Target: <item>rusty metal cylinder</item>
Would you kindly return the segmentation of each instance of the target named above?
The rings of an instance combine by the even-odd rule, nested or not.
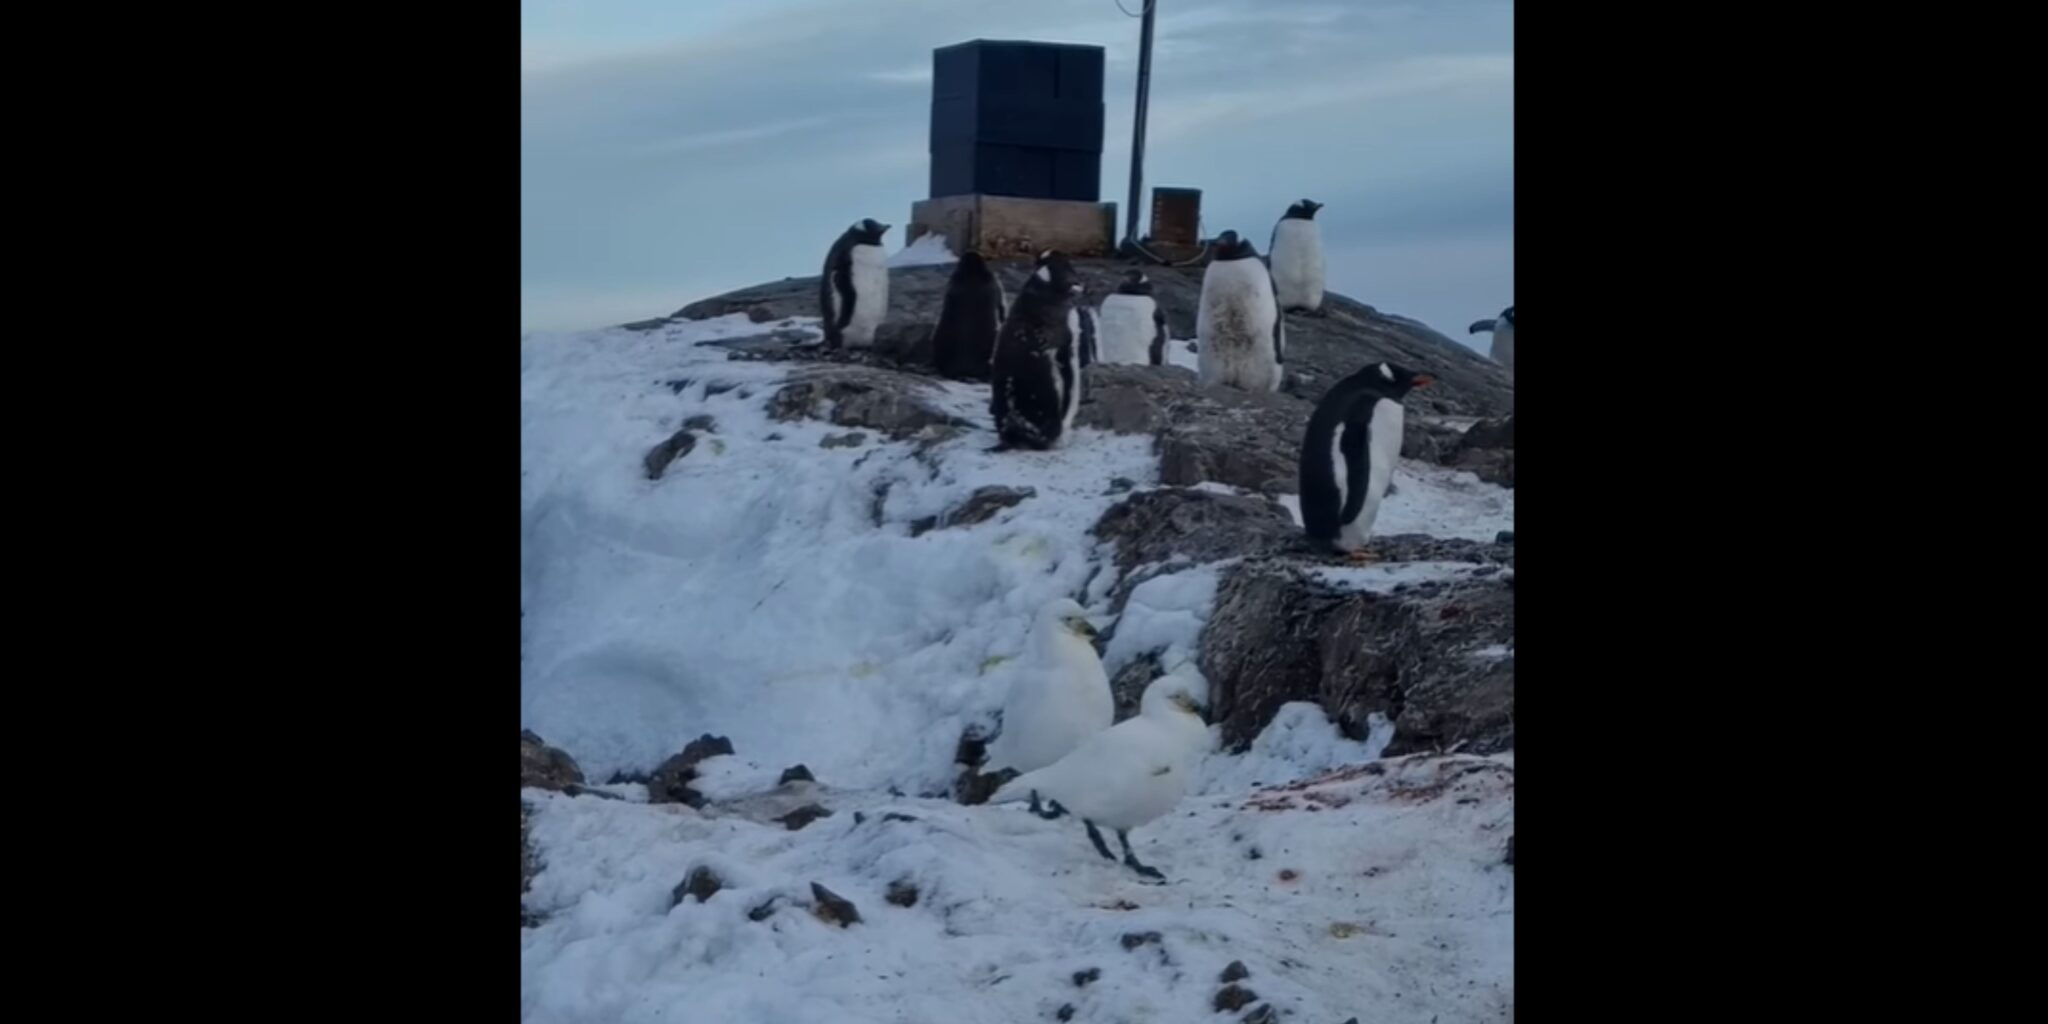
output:
[[[1194,246],[1199,244],[1201,189],[1155,187],[1153,191],[1150,238],[1154,241],[1173,245]]]

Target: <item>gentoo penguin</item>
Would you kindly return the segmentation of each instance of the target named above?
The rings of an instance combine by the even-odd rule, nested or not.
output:
[[[1281,310],[1321,314],[1325,285],[1324,261],[1318,225],[1313,217],[1325,205],[1308,199],[1304,199],[1289,207],[1274,229],[1269,245],[1270,270]]]
[[[1012,683],[1002,712],[1001,729],[988,746],[983,772],[989,775],[1006,768],[1025,774],[1050,765],[1076,748],[1088,737],[1109,727],[1114,719],[1114,702],[1107,676],[1091,640],[1097,635],[1080,604],[1068,598],[1057,598],[1042,606],[1031,629],[1027,661]]]
[[[1167,330],[1163,309],[1155,299],[1149,279],[1141,270],[1129,270],[1113,294],[1106,296],[1100,307],[1098,334],[1101,360],[1106,363],[1164,365]]]
[[[1049,251],[1041,255],[1037,269],[1026,280],[999,333],[992,370],[990,412],[1001,441],[996,450],[1018,447],[1049,450],[1067,434],[1080,402],[1082,384],[1080,339],[1076,338],[1071,311],[1083,287],[1066,255]]]
[[[820,285],[820,300],[826,348],[835,350],[844,344],[857,348],[869,347],[888,307],[888,275],[882,241],[890,226],[867,218],[849,227],[828,250]]]
[[[1489,355],[1495,361],[1504,367],[1512,377],[1514,366],[1514,306],[1509,306],[1495,319],[1478,321],[1472,324],[1468,333],[1492,332],[1493,337]]]
[[[1103,858],[1115,860],[1096,825],[1114,828],[1123,850],[1123,863],[1149,881],[1164,882],[1163,873],[1136,860],[1126,833],[1170,813],[1184,796],[1195,759],[1209,747],[1200,681],[1172,673],[1157,679],[1143,691],[1139,715],[1094,734],[1053,764],[1011,780],[989,798],[992,804],[1043,796],[1051,801],[1056,812],[1040,816],[1057,817],[1062,810],[1081,818],[1091,841]]]
[[[1299,502],[1304,529],[1312,539],[1358,561],[1372,560],[1367,544],[1401,450],[1405,418],[1402,400],[1412,388],[1429,386],[1433,378],[1384,362],[1375,362],[1336,383],[1319,402],[1307,425],[1299,463]]]
[[[932,340],[934,365],[940,374],[957,379],[988,380],[996,340],[1006,314],[1002,287],[981,256],[970,251],[961,257],[950,279]]]
[[[1281,384],[1284,359],[1284,321],[1280,315],[1272,279],[1252,244],[1239,238],[1235,231],[1226,231],[1215,240],[1213,260],[1205,271],[1197,319],[1197,358],[1199,379],[1203,385],[1228,385],[1248,390],[1277,391]]]

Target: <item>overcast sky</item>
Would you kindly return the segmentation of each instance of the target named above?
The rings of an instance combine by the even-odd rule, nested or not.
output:
[[[1118,0],[522,0],[522,329],[585,329],[668,313],[697,298],[786,276],[815,275],[825,250],[847,223],[868,215],[891,224],[890,249],[900,248],[911,203],[925,197],[932,49],[976,38],[1088,43],[1108,49],[1103,200],[1125,200],[1139,22],[1118,11]],[[1513,6],[1496,0],[1347,0],[1158,0],[1145,201],[1154,185],[1202,188],[1206,234],[1233,227],[1264,246],[1272,224],[1293,199],[1319,199],[1331,289],[1466,340],[1463,326],[1513,303]],[[1146,0],[1120,0],[1135,13]]]

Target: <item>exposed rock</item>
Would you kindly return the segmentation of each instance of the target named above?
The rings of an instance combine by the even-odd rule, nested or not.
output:
[[[1250,972],[1242,961],[1233,960],[1224,970],[1218,979],[1220,983],[1227,984],[1248,978]]]
[[[522,851],[521,891],[522,895],[529,890],[532,877],[536,874],[539,868],[533,855],[530,839],[530,805],[522,801],[521,839]],[[522,913],[524,913],[522,900]]]
[[[1055,1013],[1056,1019],[1062,1022],[1071,1021],[1076,1012],[1076,1007],[1072,1004],[1062,1004]]]
[[[734,749],[728,738],[706,734],[688,743],[682,752],[669,758],[658,767],[647,783],[650,803],[682,803],[700,809],[704,803],[704,797],[688,785],[697,777],[696,765],[709,757],[734,754]]]
[[[812,882],[811,888],[815,903],[812,909],[813,914],[826,923],[844,928],[863,920],[854,904],[818,883]]]
[[[820,804],[810,803],[797,808],[784,815],[773,819],[784,824],[789,831],[796,831],[821,818],[832,816],[834,812]]]
[[[1268,493],[1287,493],[1296,489],[1299,446],[1312,406],[1291,395],[1202,387],[1193,372],[1180,367],[1099,365],[1091,367],[1076,423],[1118,433],[1153,435],[1160,460],[1160,480],[1166,485],[1189,486],[1207,481]]]
[[[1121,938],[1121,945],[1127,950],[1133,950],[1147,944],[1157,944],[1163,941],[1163,935],[1157,931],[1147,931],[1145,932],[1127,932]]]
[[[897,879],[888,884],[885,894],[885,901],[893,905],[907,908],[916,905],[920,894],[918,886],[906,879]]]
[[[1271,1002],[1260,1005],[1240,1019],[1239,1024],[1275,1024],[1278,1018]],[[1350,1024],[1356,1024],[1355,1017]]]
[[[683,421],[682,427],[688,430],[700,432],[717,432],[716,422],[715,418],[709,414],[697,414],[689,417]]]
[[[677,431],[668,438],[652,447],[646,454],[643,461],[646,478],[652,481],[661,479],[669,465],[677,459],[688,455],[696,446],[696,437],[690,430],[685,429]]]
[[[1312,403],[1338,379],[1373,361],[1389,360],[1436,377],[1435,385],[1417,392],[1408,405],[1416,413],[1481,417],[1501,417],[1513,411],[1514,385],[1505,370],[1476,351],[1413,320],[1387,315],[1340,294],[1326,293],[1323,317],[1288,316],[1287,391]],[[891,269],[889,311],[875,341],[877,351],[915,362],[937,320],[952,267],[941,265]],[[765,309],[769,318],[818,316],[817,276],[767,283],[684,306],[675,317],[697,319]],[[1175,339],[1193,338],[1203,268],[1155,266],[1145,268]],[[1087,289],[1082,300],[1093,305],[1114,290],[1126,266],[1122,259],[1080,259],[1074,265]],[[1032,268],[1030,261],[1003,260],[990,263],[1009,295],[1015,296]],[[1289,440],[1298,445],[1301,430],[1297,424]]]
[[[1514,449],[1514,416],[1510,415],[1498,420],[1483,420],[1472,425],[1462,436],[1462,447],[1474,450],[1497,449]]]
[[[1141,565],[1177,559],[1197,564],[1241,556],[1250,557],[1308,549],[1304,536],[1283,507],[1268,499],[1181,488],[1163,488],[1138,492],[1107,510],[1090,531],[1097,539],[1114,543],[1117,568],[1124,573]]]
[[[919,536],[934,529],[978,524],[986,521],[1005,509],[1013,507],[1037,495],[1036,489],[1031,487],[1014,488],[1000,485],[992,485],[978,488],[957,508],[938,516],[921,518],[912,522],[910,529],[911,536]]]
[[[828,435],[820,440],[819,446],[826,449],[847,448],[859,447],[866,442],[866,434],[859,432],[852,432],[844,434]]]
[[[1508,531],[1498,531],[1496,538],[1496,544],[1510,545],[1514,543],[1515,533],[1510,530]]]
[[[914,816],[897,812],[888,812],[883,815],[883,821],[888,822],[892,821],[903,822],[915,822],[921,820]]]
[[[971,767],[964,771],[956,782],[954,796],[959,803],[970,805],[984,804],[1003,785],[1021,773],[1011,768],[1004,768],[989,774],[983,774],[977,769]]]
[[[798,764],[790,768],[784,770],[778,780],[778,785],[787,785],[796,781],[815,782],[815,777],[805,764]]]
[[[1513,641],[1513,595],[1498,567],[1514,564],[1511,547],[1404,534],[1376,539],[1375,546],[1387,561],[1461,561],[1475,564],[1471,574],[1404,585],[1384,594],[1352,590],[1313,579],[1300,562],[1253,559],[1231,569],[1220,584],[1215,609],[1202,634],[1200,666],[1212,689],[1212,719],[1222,724],[1225,745],[1241,751],[1263,730],[1283,703],[1300,700],[1318,702],[1349,738],[1365,739],[1368,714],[1381,712],[1397,726],[1388,757],[1465,742],[1470,753],[1492,753],[1513,747],[1513,656],[1481,656],[1481,651]]]
[[[1503,863],[1511,867],[1514,865],[1514,836],[1511,834],[1507,842]]]
[[[777,421],[822,417],[839,426],[869,428],[899,441],[929,428],[973,425],[942,411],[933,404],[934,394],[923,378],[859,365],[823,364],[797,370],[768,403],[768,414]]]
[[[684,881],[676,886],[672,892],[671,908],[682,903],[686,897],[693,897],[700,905],[723,888],[722,879],[709,867],[700,865],[692,869]]]
[[[765,920],[775,912],[775,904],[780,897],[770,897],[768,900],[750,909],[748,913],[749,920],[757,922]]]
[[[1166,672],[1159,660],[1160,651],[1153,651],[1131,661],[1122,667],[1110,681],[1111,689],[1115,704],[1114,720],[1120,722],[1136,715],[1144,688]]]
[[[581,769],[566,752],[548,745],[536,734],[529,730],[522,730],[521,737],[522,770],[521,775],[521,789],[530,787],[558,791],[586,782]]]
[[[1230,984],[1218,991],[1214,996],[1213,1007],[1216,1012],[1234,1012],[1251,1003],[1257,1001],[1258,997],[1254,991],[1235,984]]]
[[[1073,982],[1076,987],[1084,987],[1100,978],[1102,972],[1099,967],[1091,967],[1074,973],[1072,977]]]

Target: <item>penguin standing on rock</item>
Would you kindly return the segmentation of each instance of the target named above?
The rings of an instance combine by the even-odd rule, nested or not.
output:
[[[887,309],[889,280],[882,240],[890,227],[869,218],[851,225],[833,244],[826,257],[820,284],[820,303],[826,349],[838,349],[844,345],[859,348],[869,348]]]
[[[1284,326],[1271,276],[1252,244],[1241,239],[1235,231],[1225,231],[1213,244],[1214,258],[1205,271],[1197,318],[1197,356],[1199,381],[1204,385],[1226,385],[1253,391],[1277,391],[1281,385],[1284,362]]]
[[[940,317],[932,337],[934,366],[941,375],[963,380],[986,380],[989,376],[996,340],[1006,315],[1004,290],[980,255],[970,251],[961,257],[950,279],[943,301]]]
[[[1299,463],[1299,500],[1303,526],[1311,539],[1359,562],[1373,560],[1367,546],[1402,446],[1405,416],[1402,400],[1412,388],[1429,386],[1433,378],[1384,361],[1369,365],[1335,384],[1319,402],[1308,422]]]
[[[1276,224],[1269,245],[1270,269],[1280,307],[1284,312],[1300,312],[1321,316],[1325,287],[1325,270],[1319,228],[1313,217],[1325,205],[1306,198],[1291,206]]]
[[[1082,386],[1081,361],[1082,339],[1076,337],[1076,318],[1071,315],[1083,287],[1068,257],[1050,250],[1039,257],[1037,268],[1025,282],[998,335],[992,371],[990,410],[1000,441],[995,451],[1013,448],[1051,449],[1067,434],[1080,402]]]
[[[1104,363],[1164,365],[1168,338],[1164,312],[1154,296],[1151,281],[1141,270],[1128,271],[1114,293],[1104,298],[1099,311],[1099,341],[1101,358]]]
[[[1471,325],[1468,333],[1492,332],[1493,337],[1489,354],[1492,359],[1505,368],[1512,378],[1514,366],[1514,306],[1509,306],[1495,319],[1477,321]]]

